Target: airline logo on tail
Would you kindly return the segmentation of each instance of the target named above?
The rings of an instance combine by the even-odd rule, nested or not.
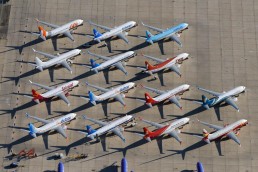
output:
[[[29,123],[28,125],[30,133],[29,131],[29,133],[31,136],[35,138],[36,136],[37,130],[35,126],[33,124]]]
[[[37,94],[36,90],[32,89],[32,92],[33,100],[37,102],[38,104],[40,100],[44,100],[44,96],[43,98],[38,92]]]
[[[100,38],[98,37],[102,36],[102,34],[98,32],[98,30],[94,28],[93,30],[94,38]]]
[[[44,29],[42,26],[38,26],[38,29],[40,33],[40,37],[45,40],[46,40],[47,35],[48,37],[48,32],[45,30]]]
[[[147,61],[145,61],[145,65],[147,70],[151,70],[155,67],[153,66]]]
[[[145,97],[146,103],[153,104],[157,102],[147,93],[145,93]]]

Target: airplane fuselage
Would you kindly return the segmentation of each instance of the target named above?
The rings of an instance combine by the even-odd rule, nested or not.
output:
[[[111,30],[102,34],[100,37],[96,38],[95,39],[101,40],[99,41],[105,40],[109,38],[113,37],[121,33],[129,30],[136,26],[136,22],[132,21],[130,21],[126,23],[114,28],[114,29]]]
[[[234,132],[235,132],[244,126],[248,124],[247,120],[246,119],[242,119],[238,121],[228,125],[224,127],[224,128],[217,131],[213,133],[208,135],[205,139],[203,140],[208,139],[211,141],[218,139],[220,139],[228,134],[233,131]]]
[[[172,97],[173,96],[175,96],[183,93],[188,90],[189,90],[190,85],[185,84],[183,85],[182,85],[166,92],[152,99],[154,99],[154,103],[153,101],[152,104],[158,103],[162,101],[166,100]]]
[[[66,93],[70,91],[68,90],[70,90],[78,85],[79,81],[74,80],[56,87],[56,88],[46,92],[40,95],[43,96],[41,97],[48,98],[56,96],[61,93]]]
[[[245,90],[245,87],[244,86],[240,86],[238,87],[237,87],[222,94],[217,97],[214,97],[208,100],[208,104],[210,108],[211,107],[215,105],[224,101],[230,97],[235,96],[241,93]]]
[[[81,50],[77,49],[73,49],[75,50],[72,50],[68,52],[61,54],[58,56],[45,62],[43,62],[42,67],[43,69],[46,68],[59,64],[61,64],[62,61],[67,60],[80,54],[81,52]]]
[[[114,65],[114,64],[124,60],[133,56],[134,54],[134,52],[133,51],[129,51],[129,52],[124,53],[116,56],[111,59],[106,61],[102,63],[98,66],[91,69],[91,70],[95,71],[94,70],[100,71],[98,70],[102,70],[111,66]]]
[[[79,19],[72,21],[63,25],[48,32],[47,38],[48,37],[53,37],[59,34],[61,34],[67,31],[75,29],[79,26],[83,24],[83,20]]]
[[[186,23],[182,23],[178,25],[167,29],[168,30],[165,30],[162,32],[152,36],[147,39],[146,38],[146,42],[156,42],[169,37],[176,33],[181,32],[186,29],[188,28],[188,24]]]
[[[133,116],[131,115],[127,115],[117,120],[113,121],[106,125],[100,128],[95,132],[91,134],[87,135],[87,137],[91,138],[95,138],[104,134],[121,125],[130,121],[131,119],[132,121]]]
[[[48,131],[53,130],[58,127],[65,124],[66,123],[72,120],[76,117],[76,114],[75,113],[71,113],[62,117],[58,118],[55,120],[37,129],[37,133],[40,134],[44,133]]]
[[[133,88],[135,85],[135,83],[131,82],[124,84],[113,89],[98,96],[97,95],[98,100],[96,101],[101,101],[106,100],[110,98],[112,98],[119,94],[126,92]]]

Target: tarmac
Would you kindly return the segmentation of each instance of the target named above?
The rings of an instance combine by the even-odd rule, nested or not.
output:
[[[15,171],[7,167],[12,161],[4,159],[10,150],[17,153],[21,150],[35,148],[38,157],[28,160],[21,160],[17,172],[48,172],[56,170],[60,160],[46,160],[56,153],[62,153],[68,156],[76,154],[87,154],[88,158],[77,161],[70,161],[65,164],[65,172],[121,171],[120,162],[124,155],[128,162],[129,170],[136,172],[189,172],[196,169],[196,162],[201,160],[207,172],[255,172],[258,168],[258,111],[258,60],[257,56],[258,10],[258,1],[244,0],[183,0],[158,1],[136,0],[122,0],[118,1],[106,0],[54,0],[50,1],[30,0],[12,0],[7,3],[11,5],[7,37],[0,41],[0,69],[1,73],[0,96],[0,146],[0,162],[2,171]],[[125,144],[117,136],[107,136],[105,144],[87,140],[83,134],[71,130],[67,130],[68,140],[64,139],[60,134],[53,134],[48,137],[48,145],[45,145],[41,136],[33,139],[17,127],[27,127],[28,122],[33,122],[37,127],[41,124],[25,117],[26,112],[45,119],[51,119],[74,111],[78,117],[67,126],[71,129],[84,129],[86,125],[98,126],[82,119],[82,115],[102,120],[117,118],[126,114],[136,114],[137,126],[124,130]],[[125,109],[118,101],[93,107],[79,96],[87,96],[87,92],[94,89],[86,87],[85,81],[105,88],[109,88],[130,81],[162,90],[172,89],[184,83],[191,85],[190,90],[183,95],[181,102],[183,110],[178,109],[174,103],[148,109],[142,103],[135,98],[144,98],[145,90],[138,87],[126,94],[125,101],[127,105]],[[202,134],[202,129],[212,130],[198,123],[196,119],[222,126],[244,118],[249,121],[249,125],[242,128],[238,137],[241,142],[241,148],[232,140],[221,141],[221,155],[217,150],[214,141],[209,145],[203,143],[191,134]],[[162,143],[154,141],[147,143],[133,132],[143,132],[142,128],[147,125],[138,120],[138,117],[165,124],[182,117],[189,117],[192,121],[183,128],[180,136],[183,141],[182,146],[173,138],[163,138]],[[91,41],[87,34],[92,34],[93,27],[88,24],[88,20],[110,27],[117,26],[131,20],[136,21],[139,25],[131,30],[128,35],[129,45],[121,40],[112,41],[112,54],[102,43],[88,48],[80,46]],[[55,69],[52,80],[48,71],[38,72],[27,62],[34,62],[35,55],[31,48],[52,54],[61,53],[77,47],[81,48],[84,53],[80,56],[76,57],[72,66],[73,70],[72,74],[64,68]],[[217,114],[213,109],[203,111],[198,105],[186,99],[196,99],[200,100],[203,93],[197,90],[196,86],[220,92],[226,91],[240,85],[247,86],[247,92],[239,96],[237,102],[240,112],[229,106],[222,106]],[[71,91],[71,96],[67,97],[71,103],[69,107],[61,100],[37,105],[23,94],[31,94],[31,89],[36,87],[29,84],[29,80],[50,86],[54,86],[73,79],[80,81],[80,86]],[[29,32],[37,30],[37,23],[34,18],[54,24],[60,25],[78,18],[84,19],[84,25],[78,28],[73,35],[76,41],[73,42],[67,38],[59,38],[57,44],[60,51],[54,51],[51,40],[40,41]],[[103,76],[103,72],[93,75],[83,64],[88,64],[91,57],[87,54],[87,50],[101,55],[110,56],[129,50],[134,50],[138,55],[127,63],[128,77],[118,70],[112,70]],[[149,76],[141,73],[137,66],[144,66],[145,59],[141,53],[164,59],[175,56],[184,52],[189,53],[191,58],[184,62],[181,66],[182,78],[172,72],[165,73],[162,78],[154,80]],[[150,45],[143,44],[144,40],[137,38],[138,34],[144,37],[146,28],[141,25],[141,21],[147,24],[164,29],[185,22],[189,24],[189,29],[181,33],[182,48],[172,41],[164,43],[164,55],[161,54],[158,44]],[[42,93],[45,91],[39,88],[38,92]],[[46,59],[39,55],[40,59]],[[149,94],[155,96],[154,92]],[[149,129],[154,130],[154,126]]]

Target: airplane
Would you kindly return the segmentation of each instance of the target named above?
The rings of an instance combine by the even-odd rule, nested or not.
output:
[[[197,120],[202,124],[208,126],[209,128],[213,128],[215,131],[211,133],[208,133],[207,130],[203,129],[203,136],[193,135],[195,136],[202,139],[204,141],[209,144],[210,144],[212,140],[213,142],[215,139],[216,143],[221,143],[219,142],[223,137],[227,137],[231,139],[241,146],[240,141],[237,137],[237,136],[239,133],[240,129],[248,124],[248,122],[246,119],[242,119],[228,125],[225,125],[224,127],[204,122]]]
[[[123,93],[127,92],[135,87],[135,83],[131,82],[127,83],[117,87],[109,89],[103,88],[98,86],[92,85],[87,82],[86,81],[86,85],[90,87],[92,87],[105,93],[102,94],[97,96],[91,91],[88,92],[89,97],[89,101],[89,102],[95,106],[96,104],[96,102],[100,102],[108,99],[113,98],[119,102],[124,106],[126,106],[125,102],[124,102],[123,98],[125,98],[125,95]],[[80,98],[86,99],[88,100],[87,98],[82,97]]]
[[[130,30],[131,29],[137,26],[137,23],[134,21],[130,21],[123,24],[115,27],[113,28],[108,27],[101,25],[96,24],[91,21],[89,21],[89,24],[100,28],[106,31],[106,32],[101,34],[98,30],[94,28],[93,31],[94,36],[92,36],[90,37],[94,39],[93,40],[99,43],[102,41],[109,42],[111,41],[109,40],[115,37],[119,37],[117,38],[124,40],[128,45],[129,41],[126,37],[126,36]]]
[[[197,172],[204,172],[204,168],[201,162],[197,162],[197,166],[196,164],[197,168]]]
[[[178,135],[181,131],[178,129],[182,129],[184,125],[188,124],[190,119],[188,118],[184,118],[176,120],[170,124],[167,124],[165,125],[153,122],[146,120],[140,118],[140,120],[146,123],[156,127],[158,129],[154,131],[152,131],[148,130],[145,126],[143,129],[144,131],[144,135],[140,134],[143,138],[149,142],[151,142],[151,140],[161,136],[168,135],[175,138],[181,145],[182,141],[180,137]]]
[[[72,90],[74,87],[78,86],[79,81],[74,80],[64,84],[60,85],[56,87],[51,87],[43,85],[36,83],[33,82],[29,80],[29,81],[31,84],[42,88],[48,90],[48,91],[42,94],[38,93],[36,90],[32,89],[32,100],[39,104],[41,102],[47,99],[51,99],[54,97],[58,97],[61,99],[70,106],[70,103],[68,99],[66,98],[69,94],[68,92]]]
[[[67,126],[65,124],[75,119],[76,115],[75,113],[71,113],[56,119],[51,120],[47,120],[43,119],[33,116],[32,116],[27,113],[26,114],[27,118],[31,118],[43,123],[44,125],[38,128],[36,127],[31,123],[28,124],[28,130],[23,129],[19,129],[30,133],[28,134],[30,135],[34,138],[38,137],[36,136],[42,134],[43,134],[52,130],[54,130],[61,134],[64,138],[67,138],[65,131],[67,128]]]
[[[125,53],[114,56],[112,58],[110,57],[103,56],[95,54],[92,53],[88,51],[88,55],[89,53],[90,55],[98,58],[101,59],[105,60],[106,61],[100,64],[96,63],[93,59],[90,59],[91,67],[90,67],[91,69],[89,70],[96,72],[94,73],[98,73],[101,70],[111,67],[115,67],[120,70],[126,75],[127,75],[127,72],[125,68],[123,67],[127,64],[120,61],[124,61],[129,59],[137,55],[132,51],[129,51]]]
[[[238,107],[235,103],[238,99],[235,97],[238,97],[240,93],[246,92],[245,91],[246,87],[242,86],[239,86],[226,92],[225,91],[222,93],[212,91],[204,89],[205,88],[196,87],[200,90],[208,93],[214,96],[213,98],[209,99],[206,96],[202,95],[202,101],[194,101],[194,102],[202,105],[205,109],[209,109],[214,106],[223,102],[223,101],[230,105],[234,108],[239,112],[239,108]]]
[[[71,59],[72,59],[77,56],[80,55],[81,51],[82,50],[76,49],[72,50],[68,52],[61,54],[56,55],[58,56],[53,55],[38,51],[34,49],[33,50],[34,52],[44,56],[48,58],[49,60],[45,62],[43,62],[37,57],[35,57],[35,60],[36,64],[31,64],[36,67],[36,69],[40,70],[42,73],[43,69],[48,68],[52,66],[62,65],[64,67],[72,73],[72,70],[70,66],[72,63]]]
[[[58,165],[58,172],[64,172],[64,164],[61,162],[59,162]]]
[[[159,103],[163,101],[169,100],[170,102],[176,104],[182,111],[182,107],[180,103],[179,104],[180,97],[177,95],[182,95],[184,92],[189,90],[190,85],[186,84],[181,85],[171,90],[164,91],[148,87],[144,86],[141,86],[144,88],[153,92],[160,95],[156,96],[158,97],[153,98],[147,93],[145,93],[145,104],[151,108],[154,105]]]
[[[145,61],[145,64],[146,68],[143,68],[139,67],[142,71],[143,72],[148,74],[155,77],[153,78],[156,79],[156,76],[152,74],[159,72],[159,71],[163,71],[167,69],[168,69],[175,72],[181,77],[182,74],[181,73],[179,69],[180,68],[180,64],[184,63],[182,62],[188,59],[189,54],[185,53],[181,53],[183,54],[180,54],[175,57],[166,59],[166,60],[161,59],[146,55],[142,55],[145,57],[152,60],[157,62],[159,64],[153,65],[152,65],[147,61]]]
[[[147,43],[151,44],[151,45],[156,42],[163,41],[167,39],[174,41],[182,47],[182,44],[179,39],[180,35],[184,30],[188,29],[188,24],[186,23],[182,23],[176,26],[174,26],[165,30],[163,29],[162,29],[147,25],[142,22],[142,25],[159,33],[155,35],[152,35],[150,31],[146,30],[146,37],[139,37],[145,39]]]
[[[71,35],[76,28],[82,25],[83,25],[83,20],[79,19],[77,19],[68,23],[64,24],[65,25],[60,26],[53,24],[52,24],[36,19],[37,22],[52,28],[54,29],[50,31],[46,31],[42,26],[38,26],[39,33],[31,33],[37,36],[43,40],[47,40],[47,38],[51,38],[59,35],[63,35],[67,37],[71,40],[74,41],[74,39],[72,35]]]
[[[133,120],[133,116],[131,115],[127,115],[123,117],[113,121],[109,122],[104,122],[90,118],[89,118],[84,115],[83,118],[86,120],[88,120],[97,124],[101,126],[100,128],[96,130],[92,129],[92,127],[88,125],[86,127],[86,132],[84,131],[79,131],[82,133],[86,134],[86,137],[91,139],[93,140],[94,138],[98,139],[98,137],[109,132],[111,132],[115,134],[120,138],[121,138],[124,143],[126,140],[121,132],[121,131],[125,130],[121,127],[118,127],[121,125],[127,123],[132,120]]]

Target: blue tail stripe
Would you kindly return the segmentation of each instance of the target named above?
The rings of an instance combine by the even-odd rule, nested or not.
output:
[[[100,65],[101,64],[96,63],[93,59],[90,59],[90,61],[92,68],[94,68]]]
[[[94,38],[98,38],[99,37],[103,35],[99,32],[98,31],[98,30],[94,28],[93,30]]]
[[[86,130],[88,134],[92,134],[93,133],[97,131],[93,129],[92,128],[92,127],[88,125],[86,126]]]

